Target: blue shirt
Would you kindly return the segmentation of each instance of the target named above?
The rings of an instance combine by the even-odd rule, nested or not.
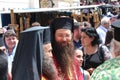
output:
[[[80,41],[76,42],[77,41],[73,40],[74,47],[76,48],[80,48],[82,46]]]

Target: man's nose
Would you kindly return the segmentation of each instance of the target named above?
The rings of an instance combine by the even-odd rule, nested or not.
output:
[[[68,38],[64,37],[63,36],[62,41],[66,41],[67,39]]]
[[[52,52],[50,52],[49,56],[52,57],[53,57]]]

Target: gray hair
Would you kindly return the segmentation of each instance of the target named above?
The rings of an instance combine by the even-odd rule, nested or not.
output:
[[[103,17],[101,20],[101,25],[105,25],[103,24],[108,23],[110,22],[110,18],[106,17]]]

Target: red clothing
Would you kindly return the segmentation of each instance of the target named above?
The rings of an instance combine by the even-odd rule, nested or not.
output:
[[[79,64],[77,60],[74,60],[73,66],[72,64],[70,71],[71,70],[73,78],[72,76],[72,79],[67,75],[68,76],[62,77],[61,78],[61,74],[60,74],[58,66],[56,60],[54,59],[57,70],[59,79],[57,80],[62,80],[60,79],[64,80],[84,80],[83,77],[83,75],[81,71],[80,72]]]
[[[75,80],[84,80],[83,77],[83,75],[81,71],[80,72],[79,64],[77,60],[76,61],[75,59],[73,64],[75,65],[75,69],[73,71],[75,70],[77,72],[73,75],[78,77],[75,78]]]

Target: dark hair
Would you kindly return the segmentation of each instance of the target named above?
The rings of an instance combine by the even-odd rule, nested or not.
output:
[[[40,23],[36,21],[37,22],[33,22],[32,25],[32,27],[36,26],[40,26]]]
[[[91,24],[89,22],[85,21],[84,23],[84,27],[91,27]]]
[[[106,34],[105,44],[107,47],[108,43],[109,45],[112,40],[114,36],[113,37],[114,33],[113,35],[113,29],[108,29],[107,33]]]
[[[16,36],[16,35],[15,31],[11,29],[12,30],[8,30],[4,33],[4,37],[15,36]]]
[[[85,33],[90,37],[94,37],[94,39],[91,44],[93,46],[97,44],[99,45],[101,42],[101,41],[97,32],[95,28],[91,27],[87,27],[80,30]]]
[[[7,56],[0,48],[0,80],[7,80],[8,70],[8,65]]]
[[[9,24],[7,28],[5,29],[8,30],[12,30],[16,33],[17,32],[13,26]]]

